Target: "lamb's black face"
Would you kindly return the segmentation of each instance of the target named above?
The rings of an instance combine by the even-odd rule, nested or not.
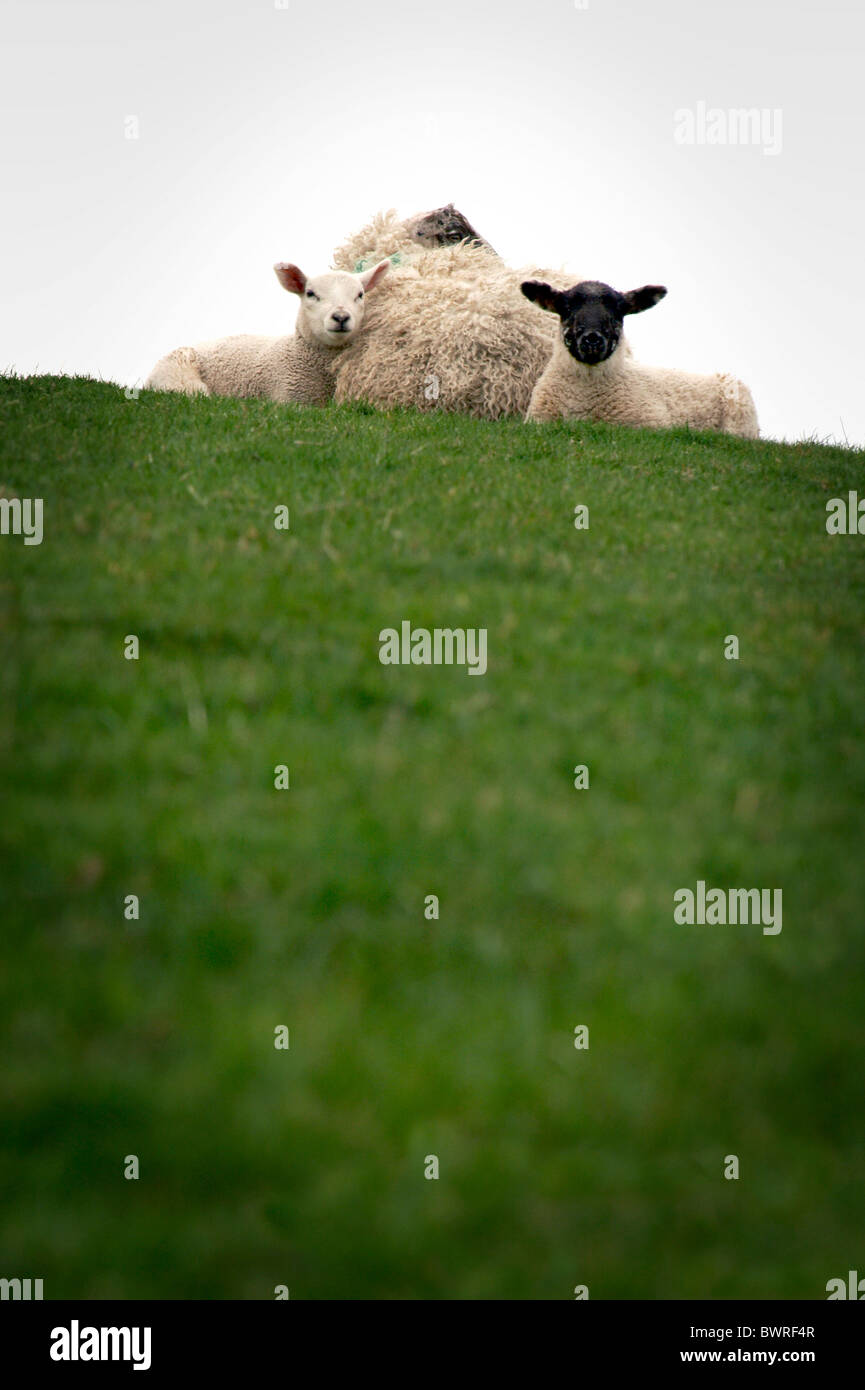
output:
[[[622,294],[603,282],[584,281],[565,291],[559,291],[542,282],[528,281],[521,285],[523,295],[560,316],[563,341],[572,357],[586,366],[595,366],[610,358],[620,343],[625,315],[642,311],[650,307],[666,294],[666,288],[659,286],[645,286],[638,290]]]
[[[589,366],[597,365],[610,357],[618,345],[621,337],[625,310],[623,296],[608,286],[599,282],[583,282],[565,293],[565,302],[558,311],[562,322],[562,338],[569,352],[577,360]]]

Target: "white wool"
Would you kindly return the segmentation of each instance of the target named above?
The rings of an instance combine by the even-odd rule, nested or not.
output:
[[[696,429],[710,429],[753,438],[759,434],[756,410],[748,387],[729,374],[699,375],[681,370],[642,365],[624,352],[624,337],[607,361],[591,366],[579,362],[569,353],[559,334],[549,364],[534,388],[526,418],[533,421],[572,418],[617,423],[640,427],[665,428],[686,425]]]

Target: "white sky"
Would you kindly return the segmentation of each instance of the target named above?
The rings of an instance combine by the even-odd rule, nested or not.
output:
[[[326,268],[336,245],[382,207],[408,214],[453,200],[510,263],[560,264],[623,289],[647,282],[667,284],[668,299],[628,325],[635,353],[649,362],[738,373],[753,390],[764,434],[791,439],[812,435],[865,445],[862,102],[865,13],[861,0],[732,0],[711,4],[688,0],[572,0],[373,0],[362,6],[335,0],[3,0],[0,112],[3,213],[0,234],[0,369],[91,374],[133,384],[171,347],[227,333],[290,331],[295,305],[275,281],[273,261],[296,260],[311,274]],[[707,108],[781,110],[781,153],[767,156],[759,145],[677,144],[675,111]],[[138,117],[140,138],[125,139],[126,117]]]

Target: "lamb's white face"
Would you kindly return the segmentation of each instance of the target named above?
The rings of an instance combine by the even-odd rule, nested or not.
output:
[[[359,275],[340,272],[332,272],[308,279],[302,298],[303,311],[309,331],[316,340],[324,345],[340,347],[345,346],[358,330],[363,319],[365,306],[364,300],[365,292]]]
[[[285,288],[299,296],[301,301],[300,313],[306,334],[322,345],[338,349],[347,345],[356,334],[363,320],[366,294],[373,289],[389,268],[389,261],[385,261],[372,269],[361,274],[342,272],[328,272],[309,279],[295,266],[281,262],[274,267],[278,277]]]

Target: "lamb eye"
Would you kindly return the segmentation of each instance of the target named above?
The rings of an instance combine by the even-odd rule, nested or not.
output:
[[[307,289],[306,293],[306,297],[316,300],[319,298],[313,291]]]
[[[363,297],[363,291],[361,291],[357,294],[356,299],[360,301]]]

